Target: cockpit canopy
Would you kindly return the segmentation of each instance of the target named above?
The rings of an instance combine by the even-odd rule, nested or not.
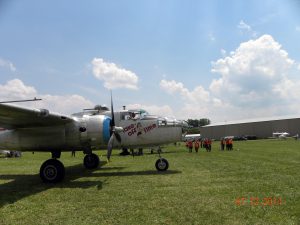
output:
[[[184,125],[183,122],[183,121],[175,119],[176,118],[163,117],[159,117],[158,120],[158,125],[161,126],[180,126]]]
[[[121,120],[132,120],[130,119],[134,120],[138,119],[143,120],[149,118],[149,116],[152,118],[150,119],[157,118],[149,115],[149,114],[146,110],[140,109],[134,109],[132,110],[128,110],[121,112]]]
[[[172,117],[161,117],[153,115],[150,115],[146,110],[140,109],[134,109],[132,110],[127,110],[120,113],[120,119],[123,120],[156,120],[158,126],[166,127],[173,126],[173,127],[176,126],[185,127],[185,122]]]

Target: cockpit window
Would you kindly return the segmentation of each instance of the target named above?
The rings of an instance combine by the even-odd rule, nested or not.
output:
[[[146,117],[146,116],[150,114],[146,111],[141,109],[137,110],[130,110],[126,112],[123,112],[121,115],[121,119],[124,120],[133,120],[142,119]]]

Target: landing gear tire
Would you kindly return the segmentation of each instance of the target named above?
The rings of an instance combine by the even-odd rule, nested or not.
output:
[[[85,168],[90,169],[96,169],[99,165],[100,161],[98,156],[97,155],[92,153],[93,154],[89,154],[84,157],[84,164]]]
[[[64,166],[59,160],[55,159],[49,159],[42,164],[40,170],[40,176],[43,182],[48,183],[56,183],[62,181],[65,175],[65,170]]]
[[[157,160],[155,164],[156,169],[159,171],[166,171],[168,169],[169,165],[168,161],[166,159],[162,158],[161,158]]]

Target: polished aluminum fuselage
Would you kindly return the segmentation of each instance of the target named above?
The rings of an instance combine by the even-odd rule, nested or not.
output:
[[[27,151],[49,151],[58,150],[62,151],[77,150],[81,150],[86,147],[97,148],[101,147],[105,143],[107,143],[109,136],[109,124],[110,118],[101,115],[91,117],[87,116],[80,118],[74,118],[74,121],[64,125],[60,125],[40,127],[19,128],[12,130],[5,130],[0,132],[0,148],[5,149]],[[83,132],[79,131],[83,126],[86,130]]]
[[[72,115],[73,121],[62,125],[58,125],[38,127],[27,127],[8,130],[0,131],[0,148],[3,149],[27,151],[59,151],[82,150],[86,148],[95,149],[106,149],[108,141],[110,137],[110,112],[105,112],[101,115],[85,114],[76,114]],[[134,148],[147,146],[152,147],[174,142],[180,141],[182,137],[182,124],[178,121],[165,119],[153,116],[145,116],[144,118],[132,119],[125,119],[124,115],[126,111],[115,113],[116,125],[124,129],[120,134],[121,138],[121,142],[114,141],[114,147],[121,147]]]

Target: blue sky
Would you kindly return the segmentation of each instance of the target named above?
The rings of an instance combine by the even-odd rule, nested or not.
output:
[[[46,107],[57,112],[70,113],[97,104],[109,104],[109,89],[113,89],[114,100],[117,108],[126,105],[130,107],[142,107],[154,114],[169,115],[184,119],[209,117],[213,122],[228,120],[298,114],[300,107],[299,77],[300,69],[300,2],[295,0],[239,1],[136,1],[6,1],[0,2],[0,99],[21,98],[36,96],[44,98],[43,103],[35,103],[34,107]]]

